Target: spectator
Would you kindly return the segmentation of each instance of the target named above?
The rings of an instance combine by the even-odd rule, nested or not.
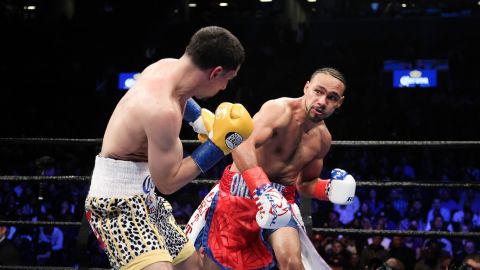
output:
[[[385,263],[386,266],[390,267],[391,270],[405,270],[407,269],[401,261],[393,257],[387,259]],[[408,269],[412,269],[410,268],[408,268]]]
[[[343,227],[340,222],[338,213],[332,210],[330,211],[329,211],[326,222],[325,222],[323,227],[328,228],[341,228]]]
[[[381,261],[382,262],[386,260],[388,253],[387,255],[387,250],[381,245],[383,238],[383,237],[378,235],[374,235],[372,238],[372,242],[362,250],[360,257],[360,267],[364,269],[369,266],[370,262],[371,264],[372,259],[377,259]]]
[[[475,254],[478,252],[476,248],[475,243],[473,240],[465,240],[461,242],[463,242],[463,246],[461,250],[459,250],[455,253],[455,257],[454,257],[456,261],[461,261],[466,257],[470,255]]]
[[[399,213],[400,217],[404,218],[407,211],[408,203],[408,202],[405,198],[404,194],[404,190],[401,188],[392,188],[392,189],[389,196],[393,207]]]
[[[408,161],[408,159],[404,156],[402,156],[400,160],[400,164],[396,165],[393,170],[393,174],[395,178],[403,180],[413,180],[416,178],[415,175],[415,171]]]
[[[8,232],[8,228],[5,226],[1,226],[0,224],[0,265],[17,265],[20,263],[21,255],[20,257],[20,252],[13,242],[12,242],[7,238]]]
[[[448,209],[452,212],[459,210],[461,208],[459,203],[453,198],[452,194],[453,190],[445,188],[441,188],[438,192],[440,201],[440,207]]]
[[[355,217],[357,217],[361,219],[364,218],[372,219],[374,215],[373,212],[370,208],[368,203],[366,202],[362,202],[364,203],[361,203],[359,211],[358,210],[355,214]]]
[[[425,230],[428,231],[447,231],[452,232],[453,230],[453,226],[449,223],[444,221],[443,217],[440,215],[439,215],[435,217],[434,218],[431,222],[427,224]]]
[[[442,254],[439,259],[439,265],[437,269],[440,270],[448,270],[448,268],[452,261],[452,258],[450,254],[442,253]]]
[[[409,269],[413,269],[415,264],[416,259],[416,255],[414,249],[410,248],[405,245],[403,237],[399,236],[393,236],[392,241],[388,250],[388,257],[397,259],[403,264],[404,268]]]
[[[339,218],[340,222],[344,225],[348,224],[353,221],[355,213],[359,210],[360,206],[360,201],[358,197],[359,196],[354,196],[353,202],[351,204],[345,205],[334,204],[334,210],[339,214]]]
[[[476,214],[473,212],[471,207],[470,202],[465,202],[462,209],[455,212],[454,213],[452,217],[452,222],[453,222],[455,226],[460,227],[461,223],[467,225],[470,229],[471,230],[476,228],[480,228],[480,216]]]
[[[478,253],[474,253],[476,254],[471,254],[466,256],[463,261],[464,264],[471,267],[474,270],[480,270],[480,254]]]
[[[401,219],[400,215],[396,209],[393,206],[390,200],[387,199],[384,204],[384,207],[377,213],[376,217],[376,221],[378,222],[382,222],[383,224],[382,229],[384,229],[393,230],[398,228],[398,225]]]
[[[399,229],[402,230],[408,230],[412,229],[417,230],[424,230],[426,226],[425,221],[424,222],[425,215],[423,209],[423,205],[422,201],[418,199],[415,199],[410,202],[410,205],[407,211],[406,217],[401,220],[399,224]]]
[[[380,244],[386,251],[388,249],[390,245],[392,240],[390,238],[386,237],[382,237]],[[376,235],[371,237],[367,239],[367,244],[370,245],[374,243]],[[378,230],[382,228],[377,227],[376,229]]]
[[[64,263],[64,234],[62,230],[57,227],[40,227],[39,242],[40,250],[44,251],[36,257],[39,259],[41,265],[53,265],[62,266]],[[49,221],[53,220],[50,216]]]
[[[350,269],[350,256],[349,252],[345,249],[344,244],[340,241],[336,239],[332,241],[332,246],[330,250],[325,254],[324,258],[328,265],[334,270],[343,270]]]
[[[471,207],[472,210],[474,214],[480,215],[480,192],[478,192],[478,190],[469,188],[463,191],[460,195],[460,205],[464,205],[468,203]]]
[[[441,203],[440,199],[436,198],[432,200],[432,206],[428,212],[426,221],[427,225],[432,222],[435,217],[436,216],[440,215],[442,216],[444,221],[446,222],[450,222],[450,220],[451,214],[449,209],[441,207]]]
[[[435,270],[439,269],[442,263],[444,258],[449,256],[447,252],[442,251],[443,243],[440,242],[434,239],[427,239],[424,243],[424,247],[423,247],[420,260],[415,264],[415,270]]]
[[[382,201],[377,197],[377,193],[376,189],[373,189],[373,188],[369,190],[368,197],[365,201],[365,203],[368,205],[368,209],[371,211],[372,215],[376,215],[379,211],[379,210],[383,208],[384,205]]]

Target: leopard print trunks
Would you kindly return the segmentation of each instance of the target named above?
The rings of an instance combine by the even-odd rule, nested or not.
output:
[[[195,251],[193,246],[176,222],[172,214],[172,207],[163,197],[155,195],[154,185],[149,175],[148,164],[135,162],[115,160],[97,156],[88,196],[85,203],[86,214],[93,231],[107,255],[111,265],[115,269],[141,269],[153,263],[163,261],[171,262],[175,265],[187,259]]]

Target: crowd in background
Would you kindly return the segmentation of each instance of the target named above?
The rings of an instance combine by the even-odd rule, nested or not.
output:
[[[266,100],[283,96],[294,97],[301,95],[304,84],[315,69],[328,66],[337,68],[348,78],[344,105],[326,122],[335,140],[477,140],[480,104],[478,66],[480,55],[478,34],[480,9],[476,1],[329,1],[304,2],[304,19],[295,7],[284,3],[298,3],[302,1],[273,1],[269,4],[238,1],[227,8],[203,4],[191,9],[184,1],[146,1],[140,5],[110,1],[77,1],[72,5],[57,1],[34,1],[38,8],[32,9],[22,1],[9,0],[2,4],[4,46],[0,68],[3,76],[0,109],[2,116],[2,137],[101,138],[110,115],[124,91],[117,88],[119,72],[139,72],[159,58],[181,56],[188,36],[202,26],[214,24],[226,27],[240,38],[248,55],[237,77],[229,85],[228,90],[207,101],[199,101],[200,105],[212,110],[223,101],[240,102],[253,114]],[[345,207],[312,200],[313,227],[451,231],[460,232],[479,231],[480,189],[358,187],[354,203]],[[325,160],[324,179],[334,167],[346,169],[359,181],[403,181],[480,182],[480,167],[477,150],[466,148],[389,148],[333,147]],[[479,239],[360,236],[312,234],[312,239],[320,254],[336,269],[357,269],[396,258],[408,269],[439,269],[449,262],[479,252]],[[0,178],[0,220],[80,221],[84,215],[83,207],[89,181],[5,181]],[[10,263],[29,265],[75,265],[78,261],[76,250],[79,227],[0,226],[0,265]],[[90,175],[97,146],[80,146],[0,145],[0,175]],[[416,64],[421,59],[448,62],[448,69],[438,70],[438,86],[431,88],[393,88],[393,72],[385,70],[384,63],[391,60],[410,63],[412,69],[425,68]],[[188,185],[176,193],[167,197],[173,206],[178,223],[184,225],[211,185]],[[90,267],[108,267],[108,261],[90,232],[88,245]],[[202,177],[218,179],[228,159]],[[182,129],[180,138],[189,139],[196,138],[191,129]]]
[[[312,215],[313,227],[334,228],[468,232],[480,232],[480,191],[475,189],[451,188],[371,187],[358,187],[352,205],[341,206],[312,199]],[[461,261],[466,255],[479,253],[480,243],[477,239],[462,238],[364,235],[336,235],[312,233],[312,241],[323,258],[335,269],[362,269],[376,263],[388,262],[401,265],[406,269],[442,269],[452,262]],[[474,150],[433,149],[387,150],[352,148],[333,148],[326,158],[323,178],[328,178],[328,172],[335,167],[345,168],[359,181],[419,181],[434,180],[442,182],[480,182],[480,167],[475,163]],[[70,182],[48,181],[44,182],[0,181],[0,220],[49,221],[81,221],[84,214],[83,205],[89,186],[88,181]],[[16,256],[0,256],[0,265],[10,262],[25,265],[75,266],[78,262],[77,245],[79,230],[78,226],[8,226],[5,231],[5,239],[0,244],[1,252],[13,252]],[[57,150],[51,155],[44,155],[32,159],[16,149],[4,146],[2,150],[10,156],[1,156],[5,163],[1,168],[1,175],[89,175],[93,161],[88,154],[76,156],[68,152]],[[201,200],[212,186],[208,184],[189,184],[177,192],[166,197],[172,205],[178,224],[185,224]],[[106,257],[91,232],[88,241],[88,258],[91,267],[109,267]],[[227,157],[223,162],[201,178],[219,179],[224,167],[230,161]],[[10,244],[8,249],[2,249],[7,240]]]

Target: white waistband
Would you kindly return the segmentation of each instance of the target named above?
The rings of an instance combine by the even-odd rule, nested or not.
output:
[[[148,163],[144,162],[137,162],[118,160],[96,156],[95,165],[92,176],[90,188],[88,196],[99,197],[130,197],[135,195],[148,193],[154,186],[153,182],[150,177]]]

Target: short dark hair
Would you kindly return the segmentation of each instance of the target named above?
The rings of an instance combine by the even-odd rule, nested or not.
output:
[[[339,80],[344,84],[344,88],[346,89],[346,80],[344,76],[341,72],[334,68],[329,67],[326,67],[318,69],[311,75],[310,80],[312,80],[316,75],[321,74],[326,74],[331,76]]]
[[[192,36],[188,45],[187,45],[185,53],[189,55],[195,65],[202,69],[208,69],[213,67],[220,66],[227,70],[235,70],[242,64],[245,58],[245,54],[244,49],[238,38],[234,36],[231,32],[224,28],[216,26],[209,26],[200,29]]]

